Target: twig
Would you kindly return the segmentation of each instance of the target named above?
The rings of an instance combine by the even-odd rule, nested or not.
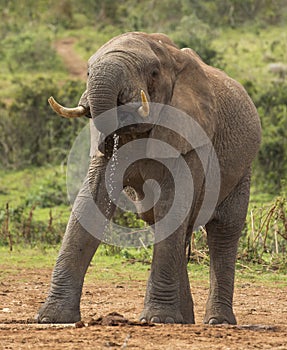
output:
[[[149,231],[149,228],[144,228],[146,229],[141,229],[130,232],[127,233],[130,235],[135,234],[136,233]]]
[[[279,229],[277,223],[277,221],[275,221],[274,226],[274,235],[275,247],[275,251],[277,255],[279,253],[278,242],[278,233]]]
[[[284,236],[282,236],[283,238],[287,240],[287,220],[286,215],[284,209],[284,208],[286,201],[284,200],[280,202],[280,208],[279,215],[282,220],[284,228],[285,228],[285,232]]]
[[[6,206],[6,218],[4,228],[4,236],[8,238],[9,244],[9,248],[11,252],[13,250],[13,246],[12,237],[9,229],[10,217],[9,204],[7,201]]]
[[[277,201],[274,206],[271,209],[268,214],[268,220],[266,220],[266,228],[264,238],[263,246],[263,250],[261,255],[261,259],[263,255],[266,250],[266,244],[269,228],[271,220],[272,217],[276,208],[277,204]]]
[[[147,247],[140,237],[139,236],[139,240],[143,247],[146,251],[148,250]]]
[[[254,271],[249,267],[247,266],[237,262],[237,266],[238,265],[244,268],[249,270],[250,271]]]
[[[252,241],[254,242],[255,233],[255,229],[254,220],[253,210],[252,209],[250,213],[251,225]]]
[[[47,231],[50,232],[52,232],[53,224],[53,220],[52,209],[50,209],[49,214],[49,219]]]
[[[265,225],[266,223],[267,227],[267,230],[264,232],[268,232],[270,221],[273,214],[276,208],[277,204],[276,202],[270,209],[267,214],[265,218],[261,224],[261,225],[258,230],[258,232],[254,238],[253,244],[253,248],[258,238],[262,232]],[[265,248],[266,240],[266,236],[265,234],[264,243],[264,250]]]
[[[23,231],[25,239],[28,242],[30,242],[31,236],[31,228],[33,216],[33,213],[36,207],[36,205],[33,205],[31,208],[30,213],[29,211],[29,216],[27,220],[27,224],[24,225],[24,227]]]
[[[207,236],[207,232],[204,226],[201,226],[199,227],[201,232],[206,239]]]
[[[121,349],[123,349],[127,348],[128,342],[131,336],[129,333],[126,337],[122,346]]]

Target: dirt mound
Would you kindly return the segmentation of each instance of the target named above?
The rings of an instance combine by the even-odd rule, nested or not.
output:
[[[88,327],[97,325],[108,326],[121,326],[125,325],[134,326],[147,327],[145,326],[151,327],[155,325],[153,323],[136,321],[132,321],[126,318],[122,315],[116,312],[112,312],[105,316],[102,316],[96,319],[91,319],[87,324]],[[82,321],[81,321],[77,323],[76,324],[77,329],[78,328],[82,326],[83,328],[86,324]]]

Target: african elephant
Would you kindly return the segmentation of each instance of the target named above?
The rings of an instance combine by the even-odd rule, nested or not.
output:
[[[236,324],[236,319],[233,310],[234,275],[238,241],[245,221],[249,197],[251,165],[260,145],[261,133],[260,121],[255,106],[242,86],[223,72],[204,63],[192,49],[179,49],[166,35],[132,32],[115,37],[99,49],[89,60],[87,86],[76,108],[65,108],[50,98],[50,104],[58,114],[69,118],[86,116],[92,119],[100,135],[96,150],[91,158],[88,177],[88,186],[92,192],[93,199],[109,221],[116,207],[114,203],[107,208],[109,196],[106,186],[105,175],[107,165],[113,154],[114,140],[108,127],[109,121],[100,117],[116,107],[120,107],[113,121],[119,137],[118,145],[119,149],[132,141],[145,140],[139,149],[148,155],[136,161],[124,172],[122,188],[132,188],[139,202],[148,194],[152,198],[155,187],[146,180],[154,179],[160,187],[160,194],[152,207],[142,207],[141,217],[155,227],[155,237],[163,237],[154,243],[151,270],[140,320],[161,323],[194,323],[193,303],[187,271],[186,246],[196,223],[206,227],[210,258],[210,287],[204,320],[208,324]],[[77,212],[85,213],[85,193],[81,192],[81,201],[74,205],[55,267],[47,300],[38,312],[37,319],[39,323],[68,323],[80,320],[80,300],[85,273],[91,260],[101,241],[101,234],[104,224],[102,218],[92,213],[87,214],[100,235],[90,234],[82,224]],[[178,199],[180,204],[175,207],[168,222],[164,225],[159,224],[172,206],[174,183],[173,170],[183,178],[184,189]],[[177,113],[170,113],[166,107],[181,111],[194,123],[184,125],[183,135],[165,126],[165,117],[178,126]],[[201,217],[201,208],[207,191],[217,191],[215,204],[210,215]],[[218,161],[220,181],[217,186],[205,188],[207,174],[213,179],[213,168],[210,155],[212,151]],[[157,154],[159,144],[150,140],[160,140],[176,151]],[[170,234],[165,236],[164,231],[177,220],[184,210],[184,218]],[[195,125],[202,131],[210,143],[203,141],[193,129]],[[181,170],[184,162],[192,177],[192,184]],[[161,157],[171,164],[173,171],[160,161]],[[198,139],[195,144],[187,140],[190,134]],[[206,162],[203,166],[200,153],[206,155]],[[160,123],[149,120],[151,113]],[[152,113],[153,103],[156,107]],[[120,110],[123,105],[128,108]]]

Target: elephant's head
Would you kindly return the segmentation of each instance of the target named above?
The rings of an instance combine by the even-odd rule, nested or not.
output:
[[[162,34],[127,33],[113,39],[103,46],[89,59],[87,88],[80,99],[78,108],[65,108],[57,104],[54,100],[50,98],[50,103],[56,112],[66,117],[78,117],[84,115],[92,117],[97,128],[105,137],[105,147],[109,149],[108,145],[111,138],[107,137],[107,125],[99,115],[118,106],[127,106],[124,110],[120,108],[117,117],[117,128],[120,134],[138,136],[145,134],[159,139],[164,132],[164,141],[169,142],[173,139],[171,143],[177,147],[180,153],[185,153],[192,148],[181,139],[174,142],[177,137],[170,132],[164,131],[150,120],[150,102],[165,105],[169,105],[185,112],[196,120],[203,128],[209,137],[213,137],[214,123],[212,118],[214,102],[213,94],[204,68],[204,64],[192,50],[188,49],[179,50],[173,42],[166,36]],[[126,121],[135,124],[131,127],[124,128]],[[161,110],[158,110],[158,118],[165,118]],[[106,153],[102,141],[101,151]],[[145,125],[141,122],[145,119]]]

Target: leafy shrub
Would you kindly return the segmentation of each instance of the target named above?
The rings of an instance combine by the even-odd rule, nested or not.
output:
[[[284,266],[287,258],[286,254],[287,228],[287,199],[285,194],[279,197],[269,205],[265,205],[261,207],[252,207],[248,216],[246,224],[239,247],[239,257],[241,261],[250,261],[266,265],[276,269]]]
[[[29,206],[36,205],[41,208],[52,208],[55,206],[64,205],[68,205],[68,201],[67,197],[65,177],[61,174],[60,176],[56,171],[51,177],[44,178],[38,186],[34,186],[33,189],[26,198],[26,205]]]
[[[215,36],[215,33],[207,24],[200,20],[198,18],[195,14],[190,15],[182,17],[179,24],[175,29],[171,36],[176,43],[180,48],[189,47],[196,51],[207,64],[211,64],[215,59],[217,52],[212,48],[211,43]]]
[[[0,245],[9,246],[12,251],[14,244],[27,244],[34,246],[38,244],[49,245],[59,244],[62,239],[64,231],[65,233],[66,222],[62,222],[59,218],[55,217],[51,209],[46,219],[34,219],[34,212],[36,208],[36,205],[27,206],[22,204],[14,208],[7,204],[6,208],[0,208]]]
[[[283,82],[277,82],[257,97],[256,102],[259,114],[261,118],[263,134],[262,144],[257,161],[256,177],[260,179],[263,187],[271,193],[278,193],[287,179],[287,106],[287,84]]]
[[[262,25],[280,23],[278,22],[283,21],[286,16],[286,2],[283,0],[271,1],[273,0],[204,0],[206,1],[198,0],[191,0],[187,2],[196,12],[199,18],[203,19],[215,27],[222,26],[231,26],[235,27],[247,22],[251,22],[258,21],[262,23]]]
[[[52,46],[50,37],[42,33],[40,34],[36,31],[29,31],[25,32],[21,32],[17,35],[11,35],[6,37],[3,41],[1,46],[2,48],[1,53],[2,59],[8,66],[9,70],[13,73],[27,71],[54,71],[58,68],[63,70],[64,68],[60,60]]]
[[[88,122],[85,118],[70,121],[55,114],[48,105],[47,98],[52,95],[56,95],[60,102],[69,106],[77,105],[79,99],[84,88],[84,83],[76,81],[69,81],[59,87],[56,81],[49,78],[38,77],[21,85],[16,92],[15,101],[10,105],[0,107],[1,116],[0,125],[0,155],[1,163],[7,167],[19,168],[29,165],[37,165],[37,166],[54,163],[58,164],[66,160],[68,150],[69,151],[78,131]]]

